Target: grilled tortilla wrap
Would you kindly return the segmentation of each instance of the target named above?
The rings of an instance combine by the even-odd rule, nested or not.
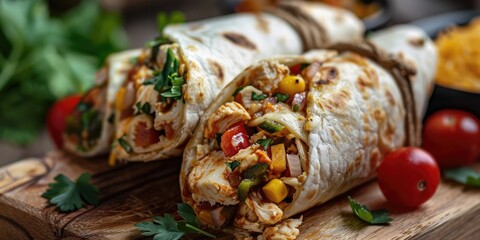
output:
[[[232,227],[246,231],[263,233],[263,238],[269,239],[287,232],[298,233],[299,219],[291,219],[285,224],[285,219],[326,201],[374,177],[375,171],[385,154],[406,144],[407,140],[406,110],[401,88],[392,74],[400,69],[386,69],[387,63],[374,61],[355,52],[335,50],[317,50],[298,57],[279,57],[262,61],[246,69],[228,85],[206,111],[185,150],[180,179],[183,200],[192,206],[201,222],[212,228]],[[401,60],[387,59],[397,63],[409,62],[404,66],[410,73],[410,81],[414,96],[412,100],[420,113],[423,109],[432,87],[436,61],[436,52],[433,44],[423,31],[415,27],[403,26],[382,31],[373,35],[372,41],[394,55],[401,56]],[[384,57],[388,56],[373,46],[366,44]],[[287,239],[294,239],[294,235],[281,235]],[[290,231],[275,231],[290,226]]]
[[[140,55],[141,49],[136,50],[130,50],[110,55],[106,61],[106,66],[98,72],[95,81],[95,86],[84,95],[71,116],[67,120],[67,125],[66,130],[63,136],[66,150],[82,157],[90,157],[102,154],[106,154],[110,149],[114,131],[114,121],[113,110],[116,93],[126,79],[129,71],[133,67],[132,60]]]
[[[279,54],[299,54],[306,48],[304,35],[311,36],[308,31],[319,33],[319,27],[327,43],[360,39],[363,33],[362,23],[349,12],[319,4],[299,2],[295,5],[288,5],[288,9],[293,8],[306,19],[310,19],[310,28],[294,29],[290,22],[269,13],[231,15],[192,23],[168,26],[164,31],[163,38],[153,48],[145,50],[140,58],[131,77],[120,90],[116,101],[126,103],[115,110],[120,118],[110,159],[121,159],[131,161],[148,161],[180,156],[187,141],[207,107],[215,99],[221,88],[230,82],[238,73],[258,59]]]

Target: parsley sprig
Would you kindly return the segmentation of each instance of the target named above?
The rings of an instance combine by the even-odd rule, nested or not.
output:
[[[480,173],[477,172],[470,168],[466,167],[462,167],[460,168],[452,169],[444,171],[444,176],[448,179],[453,180],[459,183],[461,183],[468,186],[475,187],[480,187]]]
[[[378,210],[374,211],[369,210],[367,206],[361,204],[349,196],[348,197],[348,201],[351,208],[355,215],[362,220],[370,224],[386,224],[392,221],[393,220],[389,215],[388,211],[385,209]]]
[[[162,100],[169,98],[177,100],[181,99],[182,95],[182,86],[185,82],[182,76],[178,74],[179,66],[179,62],[173,53],[173,51],[169,48],[167,51],[167,58],[165,63],[161,72],[155,72],[154,77],[145,81],[142,85],[154,85],[154,89],[163,97]]]
[[[49,184],[46,192],[42,194],[42,197],[49,199],[49,203],[56,205],[58,209],[62,212],[69,212],[77,210],[83,207],[88,204],[96,206],[99,202],[99,191],[96,187],[91,184],[91,175],[87,173],[83,173],[75,182],[71,181],[69,178],[62,174],[57,175],[55,178],[55,182]]]
[[[188,204],[184,203],[180,203],[178,206],[178,213],[184,220],[175,221],[174,217],[170,214],[166,214],[162,217],[158,216],[153,217],[153,222],[142,222],[135,224],[136,228],[141,231],[143,236],[153,236],[153,240],[175,240],[179,239],[186,234],[191,233],[204,235],[213,238],[217,237],[216,236],[199,228],[198,220],[192,208]]]

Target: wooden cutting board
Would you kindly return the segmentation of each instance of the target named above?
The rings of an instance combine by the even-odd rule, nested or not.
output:
[[[41,159],[26,159],[0,169],[0,239],[138,239],[142,237],[133,225],[138,222],[147,221],[153,216],[176,211],[176,205],[180,200],[178,181],[179,159],[147,163],[128,164],[110,168],[104,159],[77,159],[60,152],[53,152]],[[304,221],[300,229],[301,233],[298,239],[480,239],[480,189],[467,189],[460,185],[443,181],[434,197],[418,209],[411,211],[396,209],[388,204],[382,195],[375,180],[319,206],[303,213]],[[91,172],[93,183],[101,190],[101,204],[96,207],[88,207],[69,214],[57,212],[53,206],[49,206],[41,196],[56,175],[62,173],[74,180],[83,172]],[[392,213],[393,222],[386,226],[369,226],[353,216],[346,199],[348,194],[373,209],[386,208]],[[231,239],[228,235],[223,239]]]

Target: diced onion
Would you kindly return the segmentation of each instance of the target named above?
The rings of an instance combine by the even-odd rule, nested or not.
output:
[[[291,154],[287,154],[288,171],[289,171],[291,177],[297,177],[301,175],[302,173],[302,169],[300,159],[298,155]]]

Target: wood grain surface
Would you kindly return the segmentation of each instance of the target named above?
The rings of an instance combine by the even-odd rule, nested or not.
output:
[[[138,222],[150,220],[152,216],[175,212],[176,205],[180,200],[178,181],[179,159],[147,163],[138,163],[118,166],[113,168],[106,165],[105,159],[77,159],[60,152],[53,152],[41,159],[27,159],[10,165],[0,169],[0,239],[138,239],[143,238],[133,225]],[[480,239],[480,189],[467,189],[455,183],[443,181],[434,197],[421,207],[413,210],[396,209],[388,204],[382,195],[375,180],[310,210],[303,213],[304,218],[299,239]],[[101,204],[96,207],[87,207],[72,213],[59,213],[40,196],[58,173],[62,173],[74,179],[84,172],[92,173],[92,182],[101,190]],[[369,226],[353,216],[346,199],[347,194],[373,209],[386,208],[392,213],[393,223],[385,226]],[[222,239],[230,239],[228,235]]]

